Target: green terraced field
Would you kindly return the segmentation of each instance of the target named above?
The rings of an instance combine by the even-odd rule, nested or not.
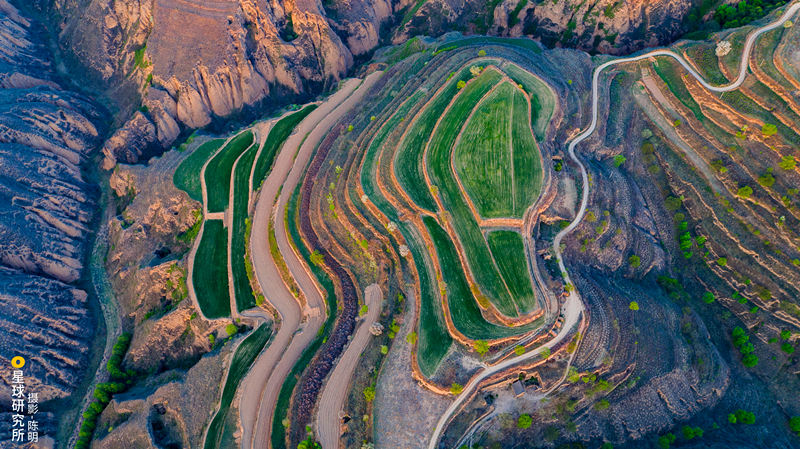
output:
[[[252,145],[239,160],[235,167],[234,180],[234,198],[231,240],[231,267],[233,278],[235,299],[238,312],[256,306],[254,294],[251,287],[247,273],[246,258],[247,227],[249,200],[249,189],[251,168],[257,152],[257,145]]]
[[[521,312],[526,313],[535,309],[536,302],[531,279],[526,262],[526,255],[522,236],[514,231],[499,230],[488,233],[487,239],[496,262],[510,290],[519,303],[528,306]]]
[[[527,209],[536,202],[541,193],[543,178],[542,160],[539,148],[532,134],[527,118],[529,107],[528,101],[521,92],[515,91],[513,102],[514,111],[511,131],[513,148],[514,184],[515,216],[522,217]]]
[[[468,84],[454,101],[430,140],[427,159],[432,183],[438,187],[445,207],[452,216],[454,226],[473,274],[482,291],[502,313],[508,316],[517,316],[516,307],[497,270],[492,261],[491,253],[480,229],[462,195],[450,166],[450,152],[459,131],[474,106],[502,77],[496,70],[486,70],[479,77]]]
[[[505,81],[476,108],[471,118],[466,124],[453,155],[456,172],[481,216],[485,218],[508,217],[515,215],[513,188],[512,147],[510,130],[514,111],[512,107],[515,87]]]
[[[192,276],[192,281],[194,285],[199,305],[205,316],[211,319],[230,316],[230,303],[228,273],[227,269],[228,265],[227,248],[228,236],[221,220],[205,220],[200,243],[197,250]]]
[[[200,178],[200,174],[202,167],[206,162],[219,148],[224,143],[225,139],[215,139],[204,143],[198,147],[185,159],[180,164],[173,175],[173,182],[176,187],[186,192],[192,199],[202,202],[202,194]]]
[[[481,216],[485,218],[522,217],[527,208],[537,199],[541,188],[542,170],[537,148],[528,123],[528,103],[524,94],[511,84],[504,82],[487,97],[476,109],[462,132],[461,139],[454,152],[454,164],[460,179]]]
[[[246,131],[234,137],[208,164],[205,173],[205,178],[207,193],[207,210],[212,213],[217,212],[224,212],[228,205],[233,164],[239,156],[253,144],[254,137],[252,131]]]
[[[279,120],[270,130],[260,153],[253,173],[252,186],[253,190],[258,190],[268,175],[280,148],[293,131],[296,126],[310,113],[317,108],[317,104],[312,104]]]
[[[446,293],[451,317],[456,328],[463,334],[471,339],[495,339],[518,334],[529,327],[514,328],[504,327],[487,322],[483,317],[477,302],[472,294],[456,252],[456,248],[447,234],[431,216],[423,219],[436,248],[436,252],[441,266],[443,279],[446,284]]]
[[[209,426],[204,447],[206,449],[215,449],[221,447],[221,443],[224,434],[232,434],[239,429],[231,428],[229,421],[226,419],[236,391],[242,379],[266,345],[272,335],[270,323],[262,324],[241,342],[235,351],[222,393],[218,410]]]
[[[438,119],[443,113],[449,102],[458,92],[457,83],[462,80],[468,80],[471,76],[468,68],[464,68],[457,75],[452,77],[440,94],[431,101],[415,121],[405,138],[401,143],[396,155],[395,171],[400,184],[409,196],[418,206],[432,211],[437,208],[426,185],[422,169],[423,153],[428,140]]]
[[[502,67],[502,70],[515,82],[521,85],[523,90],[528,94],[531,99],[531,121],[535,135],[535,138],[539,141],[544,141],[546,132],[555,111],[556,103],[556,97],[547,85],[538,78],[530,73],[515,65],[509,64]]]
[[[376,134],[366,153],[360,178],[362,187],[372,202],[391,220],[397,223],[398,227],[409,247],[416,267],[420,283],[421,297],[417,299],[420,303],[420,314],[417,332],[418,333],[417,356],[420,369],[426,376],[431,376],[447,353],[453,341],[444,324],[443,312],[437,298],[429,272],[427,253],[414,227],[400,221],[396,210],[382,195],[376,184],[378,154],[386,143],[387,138],[393,129],[401,124],[401,121],[411,109],[422,97],[422,92],[417,91],[397,109],[397,113],[391,116]]]

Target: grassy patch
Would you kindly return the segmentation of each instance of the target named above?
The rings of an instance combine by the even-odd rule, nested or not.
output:
[[[257,357],[266,345],[272,334],[270,324],[264,323],[249,335],[237,348],[231,363],[222,393],[219,408],[209,426],[204,448],[211,449],[221,447],[220,443],[224,434],[232,433],[236,431],[227,425],[227,416],[236,391],[242,379],[254,362]]]
[[[427,141],[431,134],[438,118],[442,115],[450,100],[458,91],[457,82],[470,79],[471,75],[468,68],[464,68],[457,75],[452,77],[438,96],[433,99],[419,116],[401,143],[397,151],[395,168],[397,177],[400,184],[416,204],[429,210],[435,210],[436,206],[426,185],[422,169],[423,152]]]
[[[318,106],[314,104],[306,107],[299,111],[285,117],[278,121],[271,129],[264,143],[263,147],[256,163],[255,169],[253,173],[252,186],[253,190],[260,188],[270,171],[279,150],[297,125]]]
[[[227,233],[221,220],[206,220],[196,254],[192,277],[199,305],[205,316],[212,319],[230,316],[230,303],[228,278]]]
[[[454,166],[459,177],[481,216],[487,218],[515,216],[513,188],[511,142],[511,125],[513,113],[513,99],[515,87],[508,82],[504,82],[482,102],[474,112],[472,117],[466,124],[459,142],[454,151]]]
[[[236,165],[234,176],[234,201],[233,208],[231,246],[231,266],[237,310],[240,311],[255,307],[256,303],[254,294],[251,287],[246,265],[247,243],[247,223],[249,212],[249,186],[251,169],[257,152],[257,145],[252,145],[244,154]]]
[[[523,240],[518,232],[502,230],[488,233],[488,242],[496,262],[506,282],[522,312],[529,312],[535,308],[536,300],[527,266],[525,250]]]
[[[209,212],[223,212],[228,205],[233,164],[239,156],[253,144],[253,133],[249,131],[245,131],[235,137],[208,163],[205,173],[205,179],[207,191],[207,208]]]
[[[427,159],[433,184],[438,186],[445,207],[452,216],[453,224],[471,269],[481,289],[502,313],[512,317],[517,315],[512,299],[492,261],[491,253],[481,231],[459,189],[450,166],[450,152],[459,131],[474,106],[501,78],[500,73],[494,70],[486,70],[476,79],[467,85],[455,100],[430,140]]]
[[[443,311],[438,301],[429,272],[427,253],[414,227],[400,221],[397,215],[397,209],[388,202],[377,187],[376,178],[378,174],[377,158],[379,153],[387,144],[387,138],[394,129],[401,125],[401,121],[411,109],[423,96],[422,91],[417,91],[397,109],[397,113],[384,123],[369,146],[365,155],[361,175],[361,185],[370,199],[388,218],[396,223],[410,249],[419,277],[421,296],[418,300],[420,304],[420,314],[418,328],[417,358],[420,369],[424,375],[431,376],[452,345],[452,338],[448,333],[444,323]]]
[[[181,162],[173,175],[173,183],[177,188],[186,192],[192,199],[202,202],[202,192],[201,187],[200,174],[202,167],[206,162],[219,148],[224,143],[224,139],[215,139],[204,143],[197,148],[187,157]]]
[[[491,339],[504,337],[517,334],[532,327],[511,328],[495,325],[485,320],[467,282],[454,245],[448,235],[432,217],[428,216],[423,219],[434,243],[442,271],[443,280],[446,285],[445,290],[451,317],[456,328],[467,337],[473,339]]]
[[[515,90],[513,100],[514,111],[511,131],[513,150],[515,210],[515,216],[522,217],[526,209],[537,200],[541,192],[543,177],[539,148],[531,133],[527,118],[529,106],[526,97],[520,92]]]
[[[435,50],[446,47],[452,49],[468,46],[475,46],[485,44],[503,45],[517,47],[531,51],[536,54],[540,54],[542,50],[541,46],[531,39],[525,38],[507,38],[487,36],[480,36],[476,37],[470,37],[453,41],[449,41],[444,43]]]
[[[686,49],[687,54],[694,63],[700,73],[706,81],[713,85],[723,85],[728,83],[729,81],[722,72],[719,66],[719,61],[714,48],[711,44],[695,44]]]
[[[534,75],[515,65],[511,64],[503,67],[503,71],[517,83],[521,85],[523,90],[531,97],[531,121],[537,141],[544,141],[546,132],[555,110],[556,99],[552,92],[546,84]]]

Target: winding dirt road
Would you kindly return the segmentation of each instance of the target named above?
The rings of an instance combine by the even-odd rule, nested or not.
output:
[[[269,447],[271,428],[277,397],[287,375],[304,350],[317,334],[325,318],[325,309],[322,294],[303,262],[289,243],[283,219],[286,205],[302,175],[315,148],[332,126],[363,98],[364,94],[383,72],[375,72],[364,80],[350,79],[344,82],[341,88],[304,119],[284,144],[262,189],[256,204],[251,241],[251,249],[256,277],[266,298],[277,311],[281,321],[279,330],[268,349],[257,360],[244,382],[240,405],[243,449]],[[269,250],[267,225],[273,214],[276,240],[281,253],[291,273],[308,301],[304,311],[284,283]]]
[[[569,143],[568,150],[570,157],[580,168],[583,187],[581,206],[574,220],[554,238],[553,249],[557,257],[558,265],[566,283],[572,284],[564,263],[560,247],[562,239],[579,225],[585,214],[588,203],[589,189],[588,176],[585,166],[576,155],[575,150],[576,146],[591,136],[596,129],[599,112],[599,77],[606,68],[619,64],[638,61],[657,56],[671,57],[681,64],[697,81],[707,89],[714,92],[725,92],[737,89],[746,78],[748,62],[756,39],[764,33],[780,27],[800,9],[800,1],[795,1],[780,18],[750,33],[745,43],[739,68],[739,75],[735,81],[725,86],[714,86],[707,83],[682,56],[665,49],[651,51],[638,56],[611,60],[599,66],[594,70],[592,82],[592,120],[590,126]],[[573,288],[562,308],[565,319],[564,325],[554,339],[536,350],[507,360],[499,364],[487,368],[468,382],[463,391],[439,419],[428,446],[429,449],[436,449],[440,437],[446,425],[454,414],[474,392],[482,380],[513,365],[536,356],[540,353],[543,347],[550,347],[561,341],[570,331],[584,311],[584,307],[577,289]]]
[[[324,387],[319,404],[316,423],[317,431],[316,435],[323,449],[339,449],[339,439],[341,431],[340,418],[349,389],[350,382],[353,376],[359,358],[371,338],[370,327],[377,319],[381,310],[383,296],[379,284],[371,284],[365,289],[364,296],[368,311],[366,315],[360,319],[360,323],[345,351],[337,362],[335,367]]]

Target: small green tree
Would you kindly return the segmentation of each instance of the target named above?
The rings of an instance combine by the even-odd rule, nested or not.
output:
[[[633,311],[637,311],[639,310],[639,306],[638,302],[634,301],[631,301],[629,305],[629,309]]]
[[[517,427],[521,429],[526,429],[530,427],[531,427],[533,421],[532,417],[528,414],[523,414],[521,415],[520,415],[517,421]]]
[[[453,382],[450,388],[450,393],[454,395],[458,395],[462,393],[463,391],[463,385]]]
[[[626,162],[626,158],[624,155],[620,154],[615,156],[614,157],[614,163],[615,167],[619,167]]]
[[[525,347],[521,345],[517,345],[514,349],[515,354],[519,356],[523,355],[526,351]]]
[[[225,330],[226,334],[230,336],[234,335],[237,333],[238,329],[236,325],[232,323],[227,325],[226,324]]]
[[[457,89],[461,89],[465,87],[466,84],[465,81],[461,80],[457,82]]]
[[[703,295],[702,299],[705,303],[709,304],[714,302],[715,301],[715,297],[713,293],[709,291],[706,291]]]
[[[485,50],[479,50],[478,55],[480,57],[485,57],[487,53],[486,52]]]
[[[746,185],[741,187],[737,190],[737,194],[739,197],[746,198],[750,198],[753,192],[752,188]]]
[[[792,431],[798,433],[799,436],[800,434],[800,416],[794,416],[790,418],[789,422],[789,426]]]
[[[551,353],[551,349],[548,347],[544,347],[541,351],[541,355],[543,359],[547,359],[550,357]]]
[[[724,267],[727,266],[727,258],[725,257],[719,257],[716,262],[720,267]]]
[[[364,389],[363,393],[366,401],[368,402],[372,402],[375,398],[375,387],[373,386],[369,386]]]
[[[483,356],[489,351],[489,347],[488,343],[484,340],[477,340],[479,341],[475,341],[473,345],[473,349],[481,356]]]
[[[324,262],[324,257],[318,250],[314,250],[309,256],[311,263],[317,266],[321,266]]]
[[[776,134],[777,133],[777,129],[776,125],[767,123],[765,123],[762,127],[762,134],[764,138],[767,138],[772,136]]]
[[[637,268],[641,265],[641,260],[639,256],[637,255],[631,255],[628,259],[629,263],[632,268]]]
[[[658,438],[658,444],[661,449],[668,449],[670,448],[672,443],[674,443],[676,439],[675,435],[671,433],[666,433],[668,434],[663,435]]]
[[[796,166],[796,162],[795,158],[791,155],[787,155],[789,156],[784,156],[779,164],[779,167],[787,171],[794,170]]]

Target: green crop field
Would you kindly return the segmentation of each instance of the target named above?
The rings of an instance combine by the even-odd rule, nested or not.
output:
[[[502,84],[480,104],[465,127],[461,139],[454,152],[454,164],[460,178],[481,216],[487,218],[510,217],[521,217],[538,196],[541,186],[542,171],[537,147],[528,124],[528,103],[523,93],[508,82]]]
[[[723,85],[728,83],[729,81],[722,72],[719,66],[719,60],[715,53],[715,48],[710,44],[702,43],[704,44],[694,44],[687,48],[686,52],[689,58],[695,65],[701,75],[712,85]]]
[[[205,173],[205,178],[207,193],[207,208],[209,212],[223,212],[228,205],[233,164],[239,156],[253,144],[253,133],[250,131],[245,131],[232,139],[207,165]]]
[[[270,324],[264,323],[255,330],[241,342],[234,354],[223,389],[218,410],[209,426],[204,447],[206,449],[215,449],[221,447],[220,443],[224,434],[233,434],[237,429],[231,429],[226,419],[236,391],[241,381],[269,340],[272,334]]]
[[[443,279],[446,285],[446,293],[451,317],[456,328],[463,334],[471,339],[494,339],[518,334],[531,328],[530,326],[511,328],[497,325],[487,322],[483,317],[477,302],[472,294],[456,252],[456,248],[447,234],[432,217],[427,216],[422,219],[430,234],[436,248],[436,252],[441,266]]]
[[[421,298],[416,298],[420,303],[420,313],[418,329],[418,351],[417,356],[420,369],[425,376],[430,376],[434,373],[454,341],[446,329],[442,308],[435,290],[436,286],[434,280],[430,278],[428,265],[427,250],[421,243],[421,239],[417,236],[415,228],[404,223],[400,223],[399,227],[408,245],[415,263],[420,283]]]
[[[522,92],[515,90],[513,100],[514,111],[511,130],[513,150],[514,178],[514,216],[522,217],[529,206],[537,200],[541,192],[543,179],[543,171],[540,152],[537,143],[534,139],[527,119],[529,107],[528,101]]]
[[[312,104],[279,120],[270,130],[257,161],[253,174],[252,185],[253,190],[258,189],[267,177],[271,169],[275,159],[282,145],[291,134],[296,126],[310,113],[317,108],[317,104]]]
[[[481,216],[486,218],[509,217],[514,215],[513,179],[510,130],[513,117],[513,98],[516,87],[505,81],[477,107],[471,118],[466,124],[460,140],[454,151],[454,165],[458,175]]]
[[[236,166],[234,176],[234,197],[231,240],[231,266],[237,310],[240,311],[255,307],[256,303],[247,273],[246,260],[247,225],[249,201],[249,184],[252,165],[257,152],[257,145],[252,145],[239,160]]]
[[[418,328],[417,358],[420,369],[426,376],[431,376],[447,353],[453,341],[444,324],[443,312],[437,299],[429,273],[427,253],[414,227],[400,221],[396,210],[381,193],[376,184],[378,154],[386,144],[386,140],[391,131],[401,124],[401,120],[422,97],[423,93],[418,90],[398,108],[397,112],[388,119],[376,134],[365,155],[360,179],[364,191],[375,205],[391,220],[396,222],[411,252],[419,276],[421,297],[416,299],[420,302],[420,314]]]
[[[176,187],[186,192],[192,199],[202,202],[202,194],[200,178],[200,174],[202,167],[206,162],[219,148],[224,143],[225,139],[215,139],[204,143],[191,152],[192,153],[181,162],[173,175],[173,182]]]
[[[514,231],[501,230],[490,232],[487,239],[496,262],[508,286],[524,313],[534,310],[536,305],[536,300],[532,285],[532,281],[527,267],[525,251],[523,240],[520,234]]]
[[[470,37],[443,43],[434,51],[459,48],[467,46],[475,46],[483,44],[490,45],[504,45],[522,48],[538,54],[542,52],[541,46],[531,39],[521,38],[506,38],[487,36],[480,36],[476,37]],[[479,51],[478,47],[475,52]]]
[[[548,86],[537,77],[516,65],[513,64],[503,65],[503,70],[509,77],[522,86],[523,90],[531,97],[531,121],[537,141],[544,141],[546,132],[555,111],[556,101],[555,96]]]
[[[423,154],[426,142],[429,138],[438,119],[443,113],[451,99],[458,92],[457,83],[462,80],[468,80],[471,76],[468,68],[464,68],[455,76],[451,78],[439,95],[433,98],[414,123],[397,151],[395,167],[396,175],[400,184],[409,196],[418,206],[432,211],[437,208],[426,185],[422,169]]]
[[[696,119],[704,122],[705,118],[699,106],[689,92],[685,85],[679,68],[677,64],[665,58],[659,58],[653,66],[656,72],[664,81],[673,95],[681,101],[692,112]]]
[[[199,305],[205,316],[211,319],[230,316],[230,298],[229,294],[227,244],[228,238],[222,220],[206,220],[204,224],[201,238],[196,255],[195,260],[201,262],[194,264],[192,278]]]
[[[450,166],[450,152],[459,131],[474,106],[502,77],[496,70],[487,70],[476,79],[463,88],[463,92],[456,98],[430,140],[427,161],[429,166],[432,183],[438,186],[444,205],[452,216],[455,228],[473,274],[482,291],[502,313],[508,316],[517,316],[517,312],[511,297],[498,271],[492,261],[491,253],[476,221],[462,195]]]

